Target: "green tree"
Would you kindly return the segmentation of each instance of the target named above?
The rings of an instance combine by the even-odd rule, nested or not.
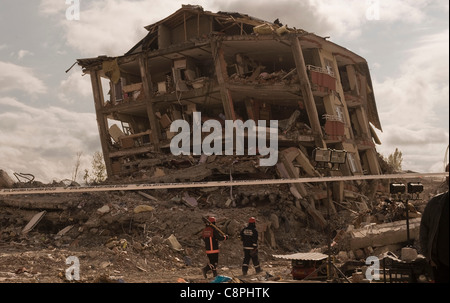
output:
[[[387,163],[391,166],[394,171],[394,172],[398,172],[402,171],[402,163],[403,159],[402,156],[402,152],[397,149],[399,148],[396,148],[394,152],[395,153],[390,154],[387,159]]]

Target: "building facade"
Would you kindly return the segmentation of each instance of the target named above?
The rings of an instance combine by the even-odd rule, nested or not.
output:
[[[125,54],[117,57],[102,56],[77,60],[84,72],[90,75],[101,144],[108,177],[129,175],[139,171],[152,170],[151,177],[165,174],[162,169],[166,159],[177,160],[170,152],[170,141],[177,134],[169,130],[174,120],[184,119],[192,125],[194,112],[200,112],[203,120],[214,119],[222,123],[226,120],[278,121],[278,147],[285,166],[293,166],[288,171],[289,178],[316,174],[312,157],[313,150],[319,147],[347,151],[347,162],[340,167],[339,173],[345,175],[381,174],[375,144],[381,144],[373,128],[381,129],[369,69],[366,60],[345,48],[316,35],[302,30],[289,28],[278,21],[268,22],[244,14],[224,12],[211,13],[199,6],[183,5],[181,9],[164,19],[146,27],[148,34]],[[190,172],[193,178],[201,179],[198,174]]]

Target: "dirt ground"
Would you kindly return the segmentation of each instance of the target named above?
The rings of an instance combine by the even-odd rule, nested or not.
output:
[[[327,236],[292,199],[286,198],[290,190],[282,184],[275,188],[265,187],[250,189],[260,194],[258,199],[236,203],[228,201],[229,189],[222,188],[182,190],[124,191],[8,196],[0,197],[0,283],[95,283],[99,282],[152,283],[201,283],[213,281],[213,277],[203,278],[201,271],[207,260],[200,234],[203,227],[202,217],[212,215],[216,217],[218,227],[230,236],[229,240],[220,243],[219,274],[233,278],[237,282],[251,282],[276,281],[293,282],[291,272],[291,261],[273,258],[273,254],[289,254],[297,252],[323,251],[327,243]],[[251,216],[257,217],[257,226],[260,231],[260,244],[259,255],[263,271],[256,275],[252,266],[247,277],[241,276],[242,245],[238,235]],[[333,219],[333,227],[344,228],[356,219],[347,209],[339,209],[338,214]],[[434,194],[442,182],[429,185],[422,201],[415,202],[422,209],[428,197]],[[46,211],[41,220],[27,233],[22,232],[28,222],[40,211]],[[79,279],[74,276],[72,257],[79,261]],[[194,197],[196,205],[190,204],[188,197]]]

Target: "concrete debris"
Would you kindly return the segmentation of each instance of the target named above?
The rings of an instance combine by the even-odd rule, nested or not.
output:
[[[187,206],[192,207],[196,207],[198,204],[197,199],[193,197],[190,196],[189,193],[185,192],[183,198],[182,196],[182,201],[184,201]]]
[[[14,182],[8,174],[4,170],[0,169],[0,188],[12,188],[14,184]]]
[[[116,237],[112,237],[114,238],[109,239],[105,244],[106,247],[112,250],[123,251],[124,251],[127,249],[128,245],[128,241],[125,239],[119,239]]]
[[[42,219],[47,212],[45,210],[34,215],[33,217],[28,223],[22,230],[22,234],[26,234],[36,227],[36,226]]]
[[[347,235],[347,239],[349,247],[352,250],[368,247],[378,247],[398,243],[403,243],[407,241],[407,228],[406,219],[394,222],[368,225],[362,228],[351,230]],[[413,240],[418,239],[420,224],[420,218],[416,218],[409,220],[409,227],[410,239]]]
[[[139,214],[137,213],[148,212],[152,211],[155,209],[151,206],[147,205],[139,205],[135,207],[133,211],[134,213]]]
[[[260,237],[260,255],[264,267],[273,262],[269,256],[297,252],[317,252],[327,254],[327,235],[308,210],[314,202],[314,210],[327,218],[327,205],[323,199],[298,199],[289,192],[289,184],[232,188],[235,207],[226,207],[231,195],[229,189],[220,187],[204,189],[156,190],[151,192],[151,199],[139,192],[122,192],[58,195],[5,197],[0,200],[0,220],[2,227],[0,234],[0,245],[7,243],[17,248],[30,244],[40,249],[62,249],[66,247],[77,249],[104,247],[107,251],[95,268],[107,270],[110,276],[117,276],[117,262],[110,258],[110,254],[129,258],[131,272],[150,275],[155,269],[156,263],[178,269],[192,268],[201,280],[201,275],[196,271],[204,262],[203,244],[198,236],[204,225],[202,221],[194,218],[212,214],[218,219],[218,226],[229,235],[230,239],[222,243],[223,261],[233,272],[233,265],[240,264],[242,245],[238,237],[239,232],[251,216],[255,216]],[[388,252],[398,252],[401,262],[417,264],[419,257],[417,243],[417,228],[420,218],[409,218],[411,242],[414,250],[406,249],[406,222],[398,211],[395,216],[389,214],[399,208],[385,208],[380,206],[387,203],[388,194],[380,191],[374,196],[375,200],[366,202],[368,209],[359,207],[358,202],[366,201],[364,192],[358,189],[363,183],[347,190],[360,193],[335,204],[337,213],[324,223],[330,223],[333,231],[332,252],[337,265],[351,278],[353,274],[369,256],[381,256]],[[29,221],[44,206],[49,208],[39,222],[39,228],[31,228],[23,239],[22,226],[27,224],[34,225],[38,220]],[[287,280],[292,279],[290,272],[282,273],[275,271],[272,278]],[[197,202],[196,207],[189,206],[182,198],[194,198]],[[422,209],[426,201],[411,201],[415,209]],[[16,264],[15,269],[21,267],[32,268],[28,263]],[[315,186],[305,183],[305,189],[312,192]],[[112,263],[102,269],[101,262]],[[385,222],[391,218],[401,219],[393,222]],[[93,280],[99,273],[92,271]],[[52,205],[65,205],[65,207],[52,207]],[[143,256],[136,261],[133,256]],[[10,279],[2,276],[0,271],[0,279]],[[428,197],[428,191],[422,194]],[[262,277],[250,277],[257,280]],[[133,279],[126,275],[126,280]]]
[[[102,215],[110,212],[110,207],[107,205],[106,205],[102,206],[103,207],[97,209],[97,212]]]
[[[168,237],[170,238],[167,238],[168,244],[170,248],[176,251],[182,251],[183,249],[181,245],[178,241],[176,237],[173,234]]]
[[[61,237],[63,236],[68,232],[74,227],[74,225],[71,225],[67,226],[59,231],[56,235],[55,237]]]

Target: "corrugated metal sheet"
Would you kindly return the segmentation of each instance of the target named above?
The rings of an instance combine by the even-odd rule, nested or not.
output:
[[[298,253],[286,255],[273,255],[273,257],[282,259],[293,260],[312,260],[317,261],[322,260],[327,258],[328,256],[324,254],[315,252],[311,252],[307,253]]]

